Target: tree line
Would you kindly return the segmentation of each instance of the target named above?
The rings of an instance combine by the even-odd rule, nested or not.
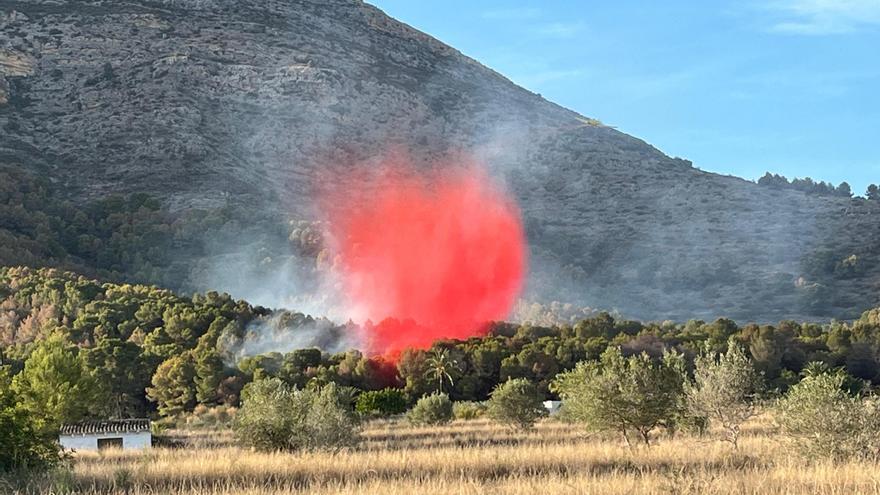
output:
[[[465,414],[477,414],[499,385],[518,379],[531,384],[540,400],[565,397],[565,389],[554,386],[567,372],[600,377],[597,367],[611,351],[621,354],[608,368],[636,357],[655,367],[673,352],[685,373],[692,373],[702,354],[725,352],[731,340],[740,346],[769,389],[783,394],[800,382],[807,367],[819,365],[838,370],[873,387],[880,381],[880,309],[870,310],[853,322],[753,324],[741,326],[730,320],[674,322],[637,322],[601,313],[572,324],[545,326],[497,322],[487,325],[483,335],[465,340],[438,341],[429,349],[409,349],[394,357],[368,356],[354,350],[332,354],[315,348],[242,357],[234,352],[253,328],[272,320],[292,333],[321,324],[327,332],[348,332],[350,327],[292,312],[277,312],[213,292],[186,297],[152,286],[105,283],[60,270],[0,267],[0,400],[8,421],[27,421],[30,430],[53,433],[61,423],[93,418],[174,417],[190,413],[197,407],[240,406],[245,385],[270,379],[296,390],[317,389],[331,385],[352,391],[352,401],[362,401],[361,411],[382,410],[388,402],[398,409],[410,407],[426,396],[442,395]]]
[[[841,183],[836,187],[832,184],[824,181],[814,181],[811,177],[789,179],[782,175],[766,172],[757,182],[759,185],[777,189],[791,189],[801,191],[810,194],[846,197],[853,197],[853,192],[849,183],[845,181]],[[867,187],[865,195],[865,199],[876,201],[880,200],[880,189],[876,184],[872,184]]]
[[[731,337],[724,351],[717,353],[705,348],[693,361],[691,370],[683,353],[668,349],[659,360],[643,353],[626,356],[617,345],[608,347],[597,360],[584,360],[570,370],[560,372],[551,382],[551,388],[565,400],[557,418],[595,432],[617,434],[629,446],[650,446],[661,433],[671,437],[681,432],[707,437],[712,435],[738,449],[743,425],[759,413],[770,412],[781,439],[808,459],[877,459],[880,447],[875,431],[880,424],[880,400],[870,393],[867,384],[820,362],[810,363],[801,373],[800,380],[783,393],[771,388],[739,342]],[[406,411],[406,419],[416,425],[440,425],[454,418],[467,419],[483,416],[513,429],[528,430],[549,413],[542,405],[543,395],[531,380],[511,377],[495,386],[485,402],[452,402],[446,393],[437,391],[423,396],[407,411],[402,391],[393,388],[377,392],[361,392],[353,410],[351,406],[356,390],[331,383],[300,388],[273,377],[250,382],[244,389],[242,406],[232,424],[240,443],[265,451],[333,450],[357,446],[362,419],[378,414],[398,414]]]

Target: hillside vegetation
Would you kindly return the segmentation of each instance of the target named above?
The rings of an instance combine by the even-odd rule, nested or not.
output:
[[[48,269],[0,268],[0,359],[16,375],[44,365],[35,355],[61,355],[83,373],[70,378],[59,368],[40,369],[42,396],[34,396],[33,412],[55,422],[104,417],[137,417],[149,414],[171,417],[192,411],[198,404],[238,406],[242,387],[254,379],[274,377],[296,387],[334,383],[361,391],[399,387],[410,402],[439,389],[455,400],[486,400],[497,385],[511,378],[527,378],[545,398],[555,397],[548,384],[562,371],[573,369],[579,361],[598,359],[609,347],[619,347],[626,356],[644,353],[657,359],[670,350],[681,351],[688,360],[707,348],[722,352],[731,338],[743,345],[772,388],[783,391],[796,382],[808,363],[821,362],[831,368],[842,367],[853,377],[880,384],[880,309],[869,311],[853,323],[800,323],[786,320],[776,325],[738,324],[724,318],[710,323],[694,319],[684,323],[617,320],[605,313],[557,328],[493,322],[485,335],[464,341],[439,341],[429,350],[406,350],[394,361],[350,350],[333,354],[316,348],[251,355],[241,354],[248,342],[262,337],[264,332],[290,336],[317,329],[325,342],[339,342],[355,328],[289,311],[274,311],[213,292],[186,297],[151,286],[102,283],[75,274]],[[73,380],[95,399],[53,418],[43,407],[41,400],[67,401],[56,397]]]
[[[2,198],[11,208],[0,212],[3,263],[64,266],[65,252],[91,273],[118,272],[121,280],[156,283],[171,288],[224,290],[242,297],[236,276],[217,281],[204,276],[205,266],[244,264],[296,255],[283,240],[288,219],[322,221],[314,199],[331,185],[369,201],[371,190],[354,171],[373,170],[389,151],[404,150],[419,167],[453,166],[448,157],[463,153],[485,161],[493,176],[514,194],[522,209],[531,250],[528,298],[601,308],[644,319],[731,318],[769,322],[785,319],[852,319],[880,303],[880,202],[848,197],[845,191],[799,181],[794,187],[763,187],[749,181],[702,172],[686,160],[670,158],[646,143],[544,100],[446,45],[391,18],[361,0],[215,1],[0,0],[0,166],[34,174],[46,185],[47,208],[62,204],[85,211],[82,223],[47,210],[50,221],[37,232],[23,232],[21,201]],[[90,207],[118,194],[132,207],[100,213]],[[151,196],[147,211],[138,211],[143,192]],[[181,222],[196,217],[190,228]]]
[[[775,326],[751,324],[740,327],[731,320],[646,323],[615,319],[605,312],[570,325],[544,327],[496,322],[487,326],[485,336],[435,342],[430,349],[406,349],[398,356],[366,356],[354,350],[332,354],[314,347],[246,356],[247,343],[267,332],[290,336],[312,331],[341,343],[346,335],[370,330],[256,306],[213,292],[185,297],[154,286],[106,284],[57,269],[0,268],[0,421],[0,488],[12,493],[245,493],[398,492],[402,490],[518,493],[541,484],[567,491],[602,487],[609,493],[874,493],[878,490],[870,474],[877,462],[880,402],[871,392],[880,380],[880,309],[870,310],[854,323],[815,324],[784,321]],[[55,437],[61,424],[87,419],[138,417],[153,416],[157,449],[141,452],[69,453],[58,450]],[[562,413],[547,420],[541,400],[562,398]]]

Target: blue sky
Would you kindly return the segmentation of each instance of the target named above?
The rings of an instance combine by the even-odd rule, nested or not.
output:
[[[869,183],[880,183],[880,0],[663,1],[564,0],[560,1],[368,0],[388,14],[434,36],[546,98],[650,142],[668,154],[692,160],[701,169],[755,179],[766,171],[838,183],[847,180],[860,195]]]

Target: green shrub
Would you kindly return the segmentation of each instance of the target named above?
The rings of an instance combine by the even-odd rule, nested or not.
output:
[[[741,425],[757,413],[757,393],[762,388],[761,377],[750,360],[739,345],[732,340],[728,344],[727,352],[723,354],[705,353],[695,359],[694,380],[685,383],[684,392],[687,415],[695,419],[701,418],[720,427],[725,433],[724,438],[737,449]]]
[[[808,458],[822,457],[836,459],[875,457],[880,449],[880,440],[877,436],[877,431],[880,427],[880,405],[877,398],[853,396],[845,389],[847,378],[845,374],[839,371],[806,376],[801,382],[793,386],[783,398],[778,401],[776,419],[783,434],[789,438],[794,447]]]
[[[487,415],[497,422],[523,430],[531,428],[538,419],[547,413],[542,403],[542,397],[535,385],[524,377],[516,379],[510,379],[506,382],[497,386],[493,391],[487,405]]]
[[[472,401],[453,402],[453,415],[455,419],[466,420],[470,420],[479,418],[485,415],[486,411],[486,406],[484,403]]]
[[[39,429],[33,416],[17,404],[17,399],[13,393],[8,372],[0,366],[0,474],[10,472],[23,473],[28,471],[41,470],[56,464],[62,459],[61,450],[54,438]]]
[[[124,493],[128,493],[131,489],[133,484],[132,473],[130,470],[123,468],[119,468],[113,471],[113,483],[114,491]]]
[[[620,433],[629,445],[631,433],[636,433],[643,444],[649,445],[651,431],[662,426],[671,426],[681,414],[684,377],[684,360],[681,354],[665,352],[662,360],[654,360],[645,353],[624,357],[619,348],[609,347],[601,356],[599,361],[585,361],[578,363],[574,369],[558,375],[551,386],[564,400],[563,415],[567,420],[580,423],[595,431],[611,431]]]
[[[223,405],[209,407],[199,403],[192,412],[179,419],[177,423],[182,427],[191,428],[215,428],[228,426],[236,412],[236,408]]]
[[[410,411],[407,416],[410,422],[417,425],[435,425],[448,423],[453,418],[453,405],[447,394],[439,393],[435,393],[422,397]]]
[[[399,389],[386,388],[378,391],[365,391],[358,396],[355,408],[357,412],[365,415],[378,416],[389,416],[402,413],[406,411],[407,402],[406,397],[403,391]]]
[[[286,450],[335,450],[355,445],[358,439],[358,419],[350,407],[351,391],[331,383],[321,388],[300,390],[278,379],[260,379],[246,386],[242,393],[242,405],[235,418],[234,429],[240,441],[257,449],[265,451]]]
[[[151,432],[152,437],[161,437],[165,435],[167,431],[177,426],[174,418],[161,418],[151,422],[150,426]]]

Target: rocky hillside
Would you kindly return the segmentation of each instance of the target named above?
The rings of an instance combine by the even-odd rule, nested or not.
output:
[[[0,164],[48,178],[67,199],[79,204],[119,193],[146,192],[158,198],[170,213],[223,208],[303,219],[315,218],[312,198],[321,185],[344,178],[348,169],[367,166],[390,149],[406,150],[420,163],[463,150],[480,156],[519,198],[532,248],[530,296],[611,309],[639,318],[730,317],[760,320],[833,317],[852,318],[880,302],[880,205],[875,202],[767,188],[740,179],[702,172],[683,160],[670,158],[646,143],[542,99],[446,45],[357,0],[0,0]],[[221,288],[236,293],[235,283]]]

